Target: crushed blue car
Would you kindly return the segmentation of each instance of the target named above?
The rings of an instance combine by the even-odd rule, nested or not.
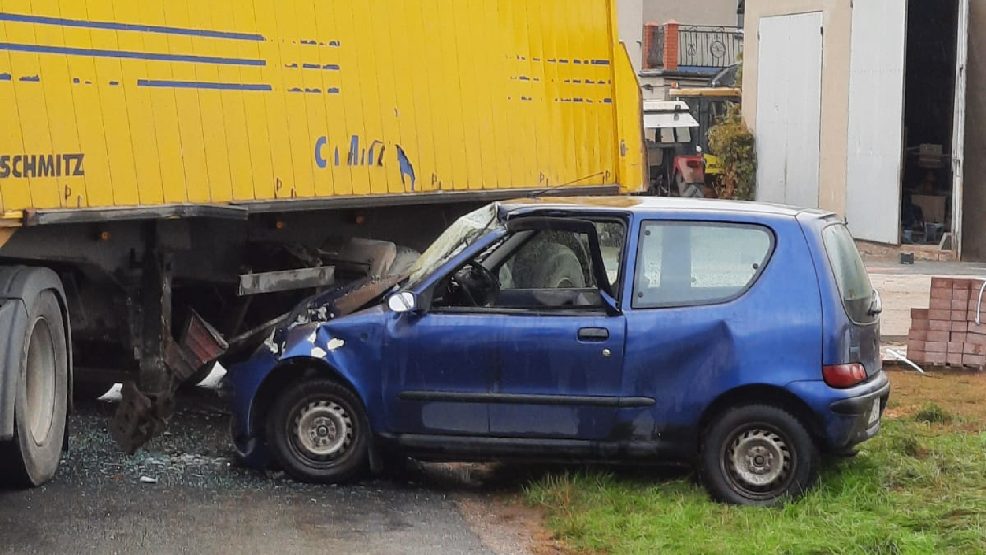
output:
[[[419,259],[406,275],[376,282],[359,296],[370,305],[358,310],[342,310],[330,298],[309,301],[250,358],[232,369],[233,439],[244,460],[260,466],[275,462],[295,478],[314,482],[345,482],[397,456],[429,461],[557,461],[692,464],[714,499],[730,503],[768,505],[799,496],[815,483],[822,454],[846,454],[877,433],[890,390],[879,352],[880,304],[845,223],[832,213],[753,203],[620,197],[592,199],[531,199],[490,205],[458,219]]]

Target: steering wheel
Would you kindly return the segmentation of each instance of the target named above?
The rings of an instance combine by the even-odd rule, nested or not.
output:
[[[470,260],[466,265],[469,269],[468,275],[460,275],[456,277],[456,281],[471,304],[478,307],[491,305],[496,299],[500,290],[500,284],[498,279],[492,271],[475,260]]]

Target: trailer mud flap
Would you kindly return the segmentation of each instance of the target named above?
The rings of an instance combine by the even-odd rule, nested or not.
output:
[[[179,343],[169,338],[165,338],[164,363],[169,378],[167,386],[163,391],[145,392],[132,382],[128,382],[123,386],[122,399],[111,427],[111,435],[126,453],[131,454],[164,430],[174,410],[174,399],[177,388],[199,370],[215,363],[228,348],[227,343],[214,328],[193,311]]]

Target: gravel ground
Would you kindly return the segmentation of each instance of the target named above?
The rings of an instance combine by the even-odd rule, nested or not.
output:
[[[228,419],[212,395],[200,391],[183,398],[169,430],[131,458],[120,453],[105,429],[114,406],[96,401],[81,403],[71,421],[71,449],[53,483],[28,491],[0,491],[0,552],[9,553],[284,553],[307,552],[370,553],[525,553],[537,526],[510,518],[495,518],[501,504],[467,465],[413,465],[401,478],[375,479],[356,485],[333,487],[299,484],[279,472],[258,472],[237,465],[227,438]]]

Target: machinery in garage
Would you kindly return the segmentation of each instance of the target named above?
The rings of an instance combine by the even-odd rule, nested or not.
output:
[[[649,193],[661,196],[706,197],[705,162],[699,142],[700,123],[691,114],[688,104],[682,101],[665,101],[649,100],[644,102],[644,126],[650,181]]]

